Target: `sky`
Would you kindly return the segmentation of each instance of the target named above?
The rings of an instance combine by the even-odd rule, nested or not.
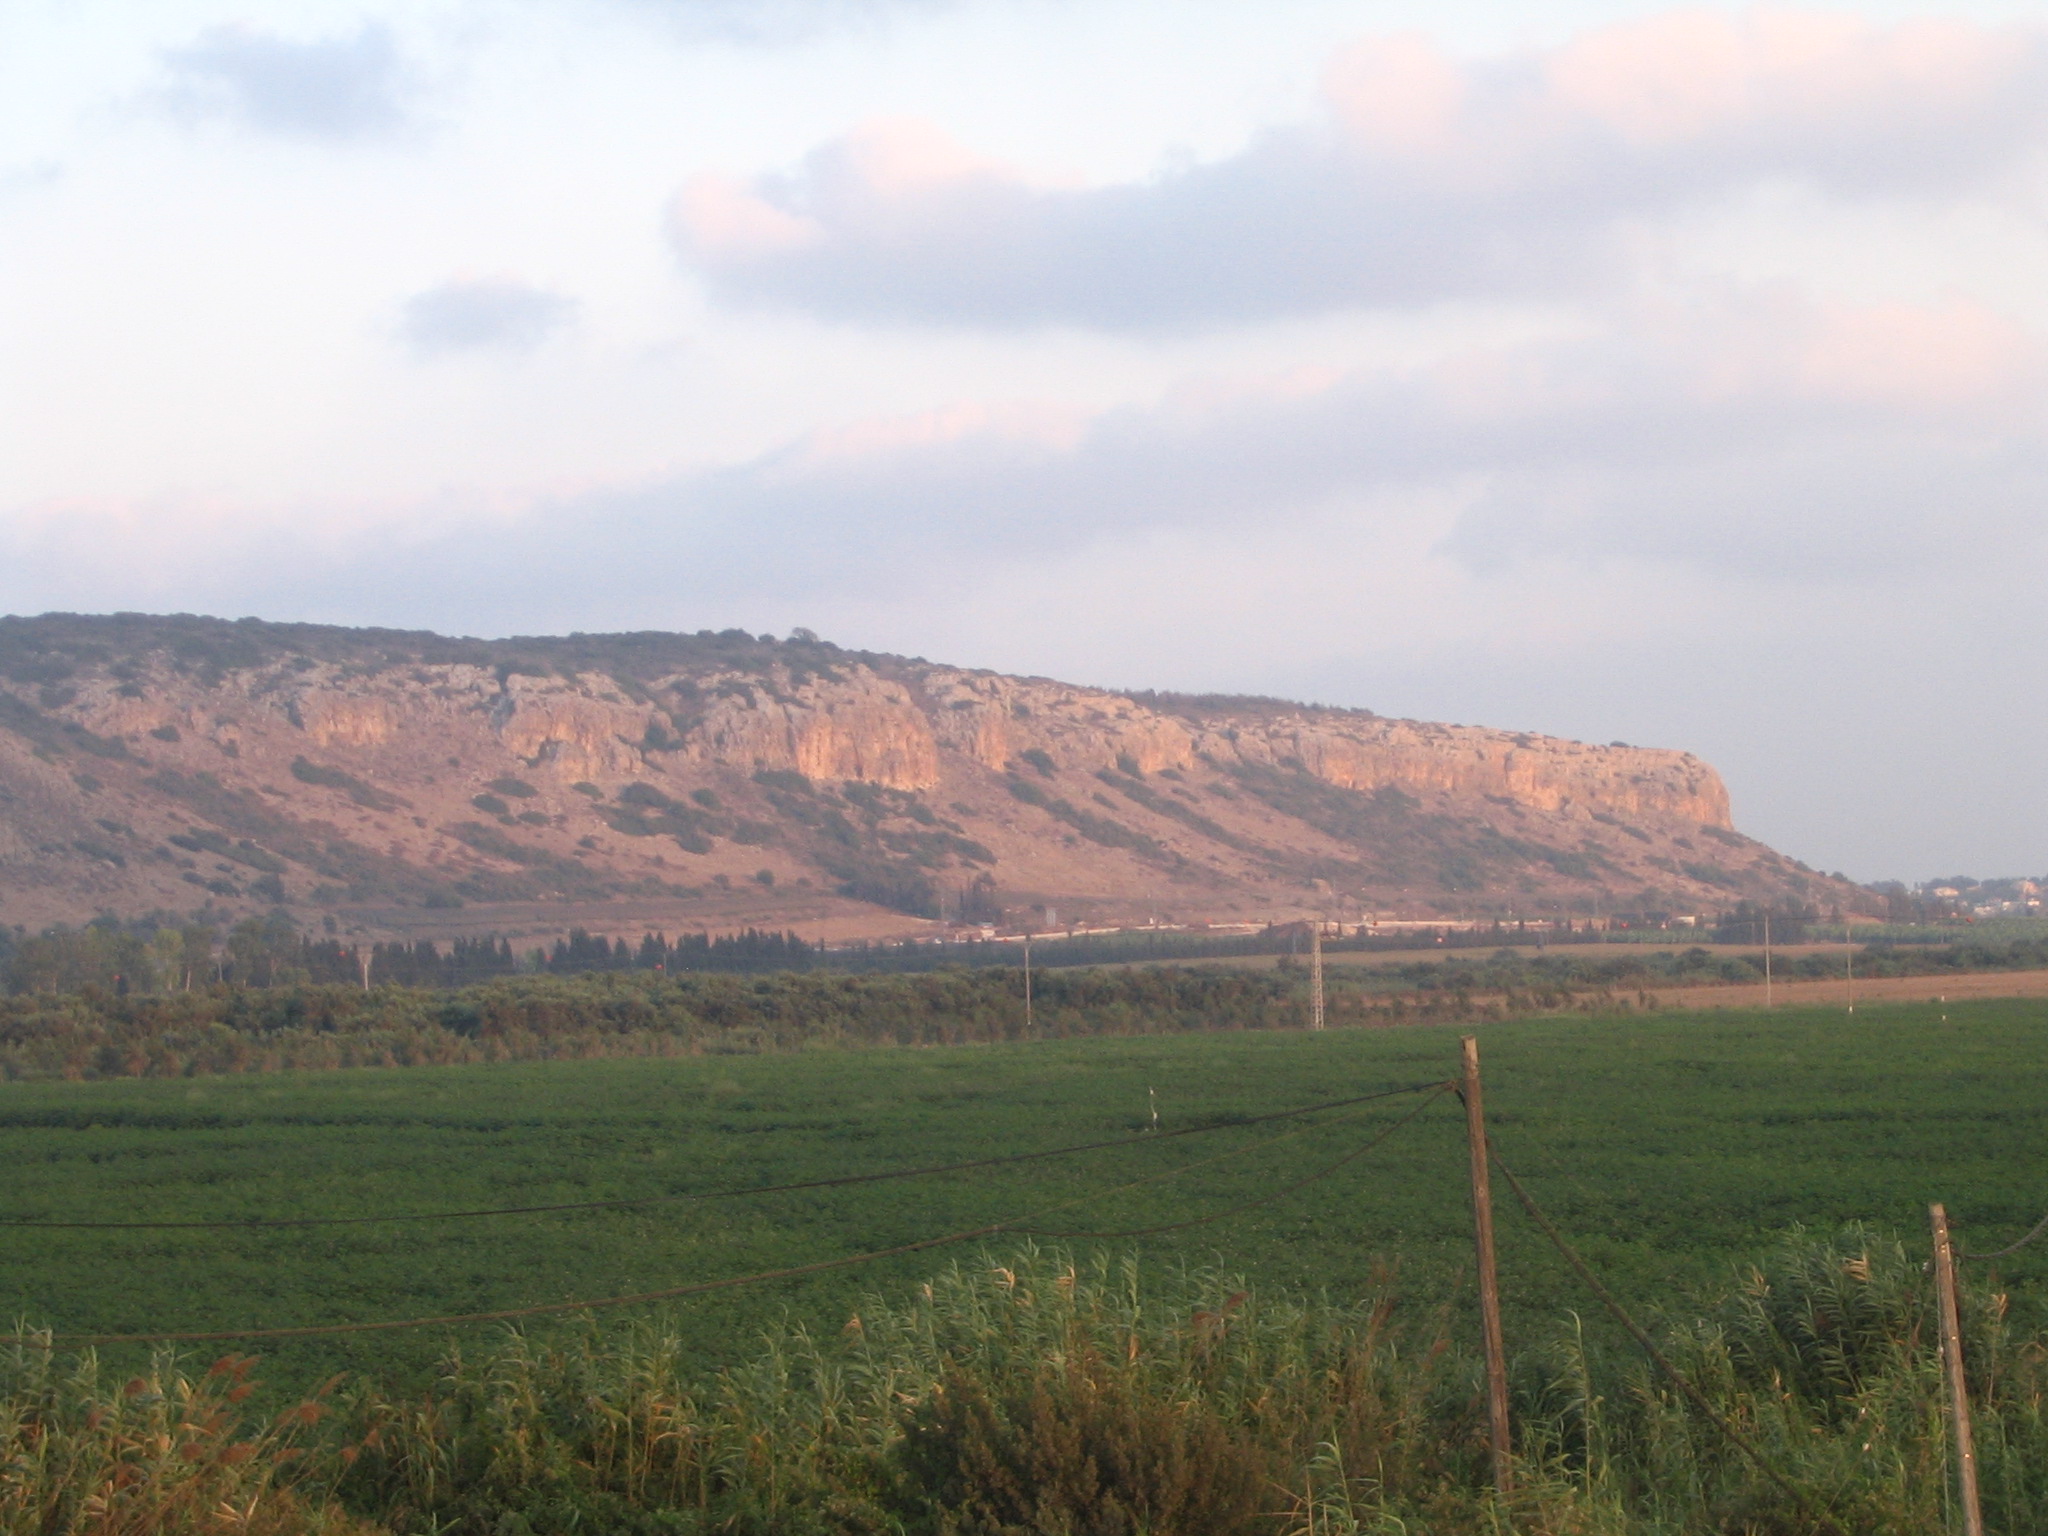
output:
[[[1817,866],[1872,880],[2048,870],[2048,520],[2048,16],[2033,4],[1864,4],[1823,9],[1471,0],[932,0],[12,0],[0,10],[0,612],[182,611],[495,634],[739,627],[1104,686],[1276,694],[1404,716],[1688,749],[1723,771],[1741,828]]]

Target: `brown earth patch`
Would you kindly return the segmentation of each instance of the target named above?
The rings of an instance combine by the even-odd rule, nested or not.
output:
[[[1778,982],[1769,987],[1772,1006],[1800,1007],[1849,1006],[1850,1002],[1920,1002],[2007,997],[2048,997],[2048,969],[1897,977],[1814,980]],[[1766,988],[1762,983],[1648,989],[1648,995],[1662,1009],[1759,1009],[1766,1005]]]

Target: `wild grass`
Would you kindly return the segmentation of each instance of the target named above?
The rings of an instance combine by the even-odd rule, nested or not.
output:
[[[449,1357],[430,1390],[395,1394],[359,1385],[326,1420],[300,1408],[267,1425],[236,1420],[247,1362],[232,1359],[195,1378],[162,1361],[152,1376],[110,1391],[89,1358],[53,1368],[18,1350],[7,1359],[0,1531],[22,1533],[390,1530],[453,1536],[897,1533],[912,1536],[1441,1536],[1517,1531],[1536,1536],[1782,1536],[1833,1529],[1851,1536],[1925,1536],[1950,1522],[1948,1434],[1929,1327],[1930,1287],[1914,1252],[1855,1228],[1789,1237],[1723,1292],[1657,1320],[1665,1349],[1804,1498],[1788,1498],[1643,1360],[1592,1320],[1563,1316],[1515,1357],[1516,1491],[1503,1501],[1490,1490],[1478,1366],[1446,1309],[1410,1305],[1392,1283],[1350,1300],[1258,1289],[1220,1269],[1187,1270],[1153,1284],[1131,1258],[1028,1248],[964,1259],[902,1294],[869,1297],[833,1330],[775,1329],[745,1363],[709,1371],[661,1320],[509,1338]],[[2017,1536],[2048,1530],[2048,1358],[2042,1338],[2015,1335],[1996,1292],[1967,1289],[1967,1349],[1990,1528]]]
[[[327,1410],[317,1399],[302,1402],[269,1419],[250,1412],[252,1357],[227,1355],[196,1375],[171,1356],[160,1356],[136,1376],[109,1374],[95,1356],[56,1354],[36,1335],[18,1334],[0,1354],[0,1533],[14,1536],[353,1536],[374,1530],[319,1493],[309,1477],[308,1445]]]

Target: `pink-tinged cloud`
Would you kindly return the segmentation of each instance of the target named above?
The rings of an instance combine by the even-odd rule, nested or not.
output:
[[[1989,29],[1958,22],[1918,21],[1882,28],[1850,15],[1754,12],[1738,17],[1705,10],[1676,13],[1601,30],[1568,44],[1542,62],[1543,86],[1564,113],[1602,124],[1634,146],[1651,149],[1717,138],[1836,140],[1860,152],[1932,134],[2000,134],[2018,126],[2014,116],[2032,116],[2027,94],[2039,84],[2039,36],[2016,29]]]
[[[1889,302],[1869,305],[1815,304],[1786,291],[1751,295],[1747,304],[1716,308],[1714,335],[1700,335],[1694,319],[1690,344],[1701,400],[1768,397],[1790,405],[1860,407],[1908,412],[1924,424],[1951,418],[2011,425],[2013,408],[2031,412],[2040,398],[2044,360],[2039,342],[2011,319],[1973,302],[1956,300],[1934,306]]]
[[[809,245],[823,235],[818,223],[786,211],[729,179],[709,176],[693,179],[678,196],[672,213],[675,224],[693,231],[695,238],[737,260],[757,260]]]
[[[1324,112],[1312,126],[1267,134],[1236,156],[1142,182],[1089,188],[1041,186],[1016,169],[973,157],[929,124],[875,123],[815,151],[790,173],[747,181],[708,178],[685,188],[671,211],[676,249],[727,298],[848,318],[998,326],[1072,324],[1122,329],[1224,324],[1334,308],[1597,292],[1627,267],[1624,229],[1786,180],[1838,197],[1954,197],[2048,142],[2048,32],[1941,22],[1882,27],[1852,18],[1776,12],[1737,17],[1687,12],[1593,31],[1557,49],[1465,62],[1414,35],[1371,40],[1344,52],[1326,71]]]
[[[1833,327],[1808,355],[1805,374],[1817,387],[1872,400],[1917,402],[1928,406],[1996,410],[2005,399],[2034,399],[2040,386],[2043,361],[2037,343],[2010,320],[1982,306],[1959,300],[1935,309],[1892,303],[1864,309],[1856,324]]]
[[[1465,570],[1495,574],[1535,565],[1660,567],[1703,581],[1782,579],[1816,591],[1848,578],[1914,579],[2035,548],[2048,482],[2048,380],[2041,341],[1966,308],[1828,307],[1776,290],[1710,290],[1659,308],[1628,306],[1575,336],[1470,351],[1427,364],[1193,383],[1156,404],[1091,413],[973,401],[810,435],[746,465],[551,502],[523,524],[449,540],[461,561],[410,560],[424,592],[443,592],[451,568],[492,602],[556,603],[575,593],[658,594],[670,602],[922,602],[925,590],[996,581],[1018,560],[1067,559],[1147,540],[1285,539],[1332,518],[1366,523],[1419,500],[1459,508],[1432,537],[1437,557]]]

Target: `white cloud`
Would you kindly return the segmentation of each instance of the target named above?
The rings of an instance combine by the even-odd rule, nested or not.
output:
[[[2048,497],[2043,351],[2037,339],[1972,307],[1829,306],[1779,290],[1715,290],[1609,310],[1575,336],[1465,350],[1430,364],[1191,385],[1157,405],[1081,412],[1048,404],[972,405],[814,434],[748,465],[549,504],[533,529],[583,528],[582,554],[544,564],[551,587],[581,560],[624,601],[632,591],[801,593],[836,602],[851,592],[912,602],[973,572],[985,583],[1018,558],[1074,557],[1156,536],[1222,539],[1334,517],[1384,518],[1418,497],[1458,509],[1430,537],[1430,555],[1482,576],[1622,564],[1673,569],[1701,582],[1834,583],[1912,578],[2035,547],[2034,508]],[[515,579],[528,535],[508,530],[494,583]],[[625,548],[653,555],[635,572],[620,568]],[[1632,616],[1618,612],[1597,622],[1625,629]]]
[[[1008,326],[1059,323],[1137,329],[1250,321],[1338,307],[1598,292],[1623,274],[1634,224],[1784,180],[1843,196],[1948,197],[2012,166],[2048,129],[2048,43],[2036,32],[1930,21],[1885,27],[1843,16],[1687,12],[1600,29],[1555,48],[1464,63],[1417,35],[1356,45],[1326,71],[1323,115],[1310,126],[1268,132],[1237,155],[1116,186],[1040,186],[1019,169],[970,155],[932,125],[878,120],[814,151],[791,173],[744,180],[700,176],[677,196],[670,227],[680,253],[726,297],[846,318]]]
[[[614,0],[618,4],[652,18],[686,40],[712,39],[761,46],[787,46],[811,40],[820,34],[850,28],[869,28],[883,24],[893,13],[932,14],[954,9],[960,0]]]
[[[1574,335],[1459,350],[1432,362],[1196,382],[1155,404],[1085,411],[1051,402],[975,403],[813,432],[742,465],[551,497],[445,534],[460,560],[420,559],[415,589],[402,574],[360,572],[360,588],[443,608],[469,589],[488,602],[537,602],[573,626],[652,621],[664,607],[700,600],[921,603],[962,581],[1000,586],[1021,562],[1074,559],[1152,539],[1220,545],[1319,525],[1379,526],[1402,562],[1545,591],[1559,570],[1664,569],[1704,590],[1767,584],[1817,591],[1878,581],[1910,581],[2039,558],[2036,508],[2048,499],[2048,373],[2039,339],[1971,307],[1833,306],[1783,291],[1718,288],[1604,310]],[[1575,630],[1614,637],[1642,617],[1624,608],[1576,616]],[[489,304],[479,322],[448,323],[464,337],[495,337]],[[1429,517],[1401,532],[1402,509],[1427,505]]]
[[[484,350],[531,351],[572,320],[577,308],[574,300],[512,278],[474,277],[453,279],[420,292],[405,300],[401,313],[401,332],[414,349],[424,354]]]
[[[351,36],[297,41],[241,24],[210,27],[188,44],[162,50],[161,59],[167,78],[161,97],[174,112],[189,118],[222,118],[263,133],[306,139],[345,140],[388,135],[404,127],[408,119],[411,82],[389,27],[367,22]]]

